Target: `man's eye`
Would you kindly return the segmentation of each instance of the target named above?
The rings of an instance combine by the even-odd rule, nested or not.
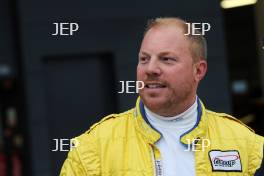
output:
[[[147,57],[140,57],[139,60],[139,62],[143,63],[147,61],[148,60]]]
[[[171,57],[162,57],[161,60],[166,62],[170,62],[175,61],[175,59]]]

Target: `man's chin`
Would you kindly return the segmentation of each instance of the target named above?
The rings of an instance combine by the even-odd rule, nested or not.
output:
[[[144,104],[148,109],[153,110],[158,110],[162,108],[167,103],[165,102],[169,102],[163,97],[149,97],[141,96],[141,98]]]

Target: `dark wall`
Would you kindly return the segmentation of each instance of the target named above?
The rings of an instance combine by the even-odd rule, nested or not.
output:
[[[1,38],[0,47],[0,78],[4,77],[7,75],[14,76],[15,73],[16,75],[16,71],[14,67],[15,65],[15,40],[16,42],[14,35],[12,16],[12,11],[10,3],[7,1],[0,1],[0,19],[1,23],[0,32],[0,40]]]
[[[213,28],[207,33],[208,45],[208,59],[209,67],[208,74],[199,89],[199,95],[207,106],[213,110],[230,112],[230,100],[228,85],[224,39],[222,15],[219,6],[219,1],[197,1],[193,0],[185,1],[167,1],[159,2],[147,1],[131,2],[118,1],[114,2],[110,1],[78,1],[70,2],[45,0],[47,1],[17,1],[17,16],[20,23],[20,29],[22,56],[22,64],[25,82],[26,98],[25,103],[27,112],[26,117],[28,122],[30,155],[31,159],[30,174],[36,176],[44,176],[57,175],[67,152],[52,152],[54,138],[71,138],[87,130],[91,124],[109,112],[121,112],[134,106],[137,94],[116,94],[118,87],[118,82],[122,80],[136,80],[136,72],[137,56],[146,20],[152,17],[163,16],[177,16],[195,22],[209,22]],[[54,22],[78,22],[80,29],[72,36],[51,36],[54,31]],[[107,80],[108,84],[104,84],[103,79]]]

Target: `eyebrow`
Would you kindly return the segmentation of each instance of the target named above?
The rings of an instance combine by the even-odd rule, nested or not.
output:
[[[166,52],[162,52],[158,54],[160,55],[176,55],[174,53],[168,52],[164,51]]]
[[[149,55],[149,54],[143,51],[144,52],[139,52],[139,55]]]
[[[168,51],[164,51],[164,52],[159,53],[159,55],[170,55],[171,54],[175,55],[175,53],[172,53]],[[151,55],[149,54],[148,53],[143,51],[144,52],[139,52],[139,56],[140,54],[145,55]]]

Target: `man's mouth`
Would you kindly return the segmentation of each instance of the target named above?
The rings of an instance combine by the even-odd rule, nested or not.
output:
[[[153,89],[160,88],[164,88],[167,86],[161,83],[146,83],[145,86],[147,88]]]

